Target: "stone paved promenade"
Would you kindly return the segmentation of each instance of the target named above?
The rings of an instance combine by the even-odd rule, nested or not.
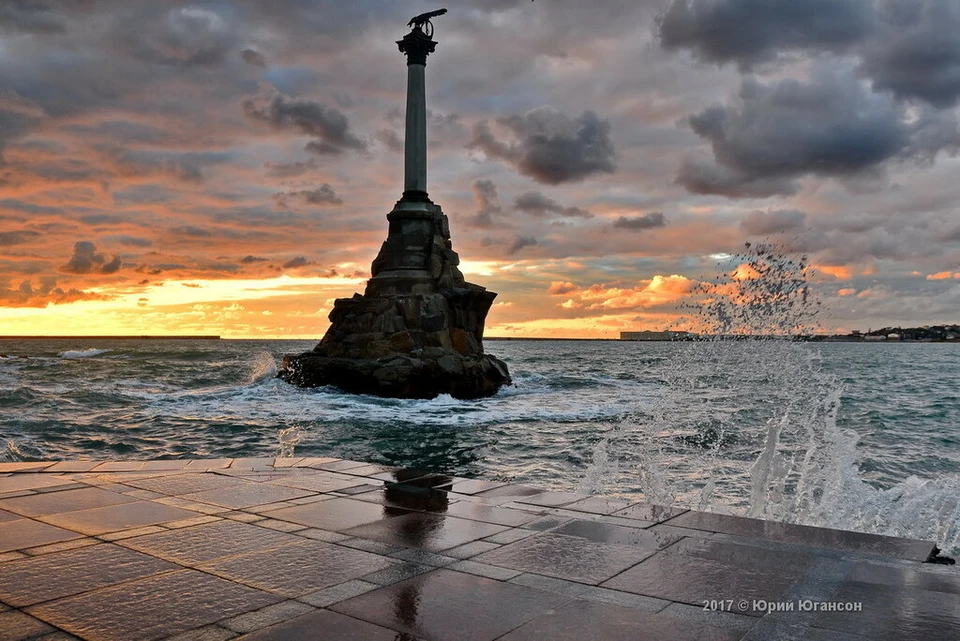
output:
[[[796,639],[819,641],[960,639],[960,575],[955,566],[925,565],[932,543],[714,515],[501,483],[450,477],[330,458],[169,461],[0,463],[0,639],[131,641],[152,640],[464,640],[757,640]]]

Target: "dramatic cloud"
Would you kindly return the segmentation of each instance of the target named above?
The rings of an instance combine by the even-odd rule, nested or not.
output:
[[[547,217],[551,214],[556,214],[562,217],[575,218],[592,218],[593,214],[588,211],[575,207],[564,207],[557,202],[545,196],[539,192],[527,192],[517,197],[514,202],[514,207],[521,211],[537,217]]]
[[[782,50],[843,51],[858,43],[870,32],[872,19],[872,4],[870,0],[673,0],[659,20],[659,35],[662,46],[668,50],[689,49],[702,61],[720,63],[735,62],[744,67],[773,58]]]
[[[242,264],[253,264],[259,262],[267,262],[268,260],[267,258],[252,256],[254,255],[248,255],[242,258],[238,261]]]
[[[476,122],[468,147],[482,151],[489,157],[503,160],[516,167],[520,173],[542,183],[555,185],[560,183],[579,181],[598,173],[613,173],[616,169],[614,147],[610,137],[610,122],[600,119],[593,111],[585,111],[575,120],[550,107],[540,107],[523,115],[497,119],[497,125],[512,137],[512,141],[506,142],[496,137],[487,120]]]
[[[342,205],[343,201],[329,184],[325,183],[320,187],[313,189],[287,192],[273,195],[279,207],[287,208],[289,204],[289,199],[297,199],[309,205]]]
[[[266,67],[266,62],[264,56],[258,51],[249,48],[243,50],[241,53],[241,58],[248,64],[259,67]]]
[[[120,257],[115,257],[108,262],[104,254],[96,252],[96,247],[94,243],[87,241],[79,241],[74,244],[74,252],[69,261],[59,269],[64,273],[83,274],[96,273],[111,274],[117,272],[121,265]]]
[[[882,169],[887,161],[914,156],[930,160],[942,149],[954,150],[960,139],[955,127],[956,119],[931,112],[920,112],[921,117],[914,119],[887,94],[873,93],[865,84],[848,73],[839,73],[820,67],[809,82],[788,79],[766,84],[748,78],[743,81],[738,97],[728,105],[712,106],[688,119],[693,132],[710,143],[715,157],[716,167],[693,159],[686,160],[678,175],[678,182],[694,193],[712,193],[734,197],[791,194],[797,190],[793,180],[809,175],[841,177]]]
[[[321,155],[340,154],[346,150],[363,151],[367,150],[367,143],[351,131],[348,118],[338,109],[308,99],[294,98],[280,94],[276,94],[271,97],[267,96],[246,99],[242,103],[242,108],[245,115],[252,120],[265,123],[277,130],[286,131],[295,131],[315,138],[306,144],[305,149]]]
[[[534,246],[538,244],[537,238],[530,236],[517,236],[514,241],[507,250],[507,255],[513,255],[517,253],[522,249],[529,246]]]
[[[663,212],[651,212],[651,213],[635,217],[627,217],[621,216],[613,222],[613,227],[632,230],[640,230],[651,229],[665,226],[665,218]]]
[[[12,91],[3,89],[0,92],[0,165],[3,165],[3,151],[8,144],[22,135],[44,115],[42,109],[36,104]]]
[[[216,11],[195,6],[171,9],[163,13],[163,6],[158,5],[141,12],[140,28],[131,30],[127,24],[118,22],[109,36],[116,48],[145,62],[163,65],[173,65],[185,67],[214,65],[223,61],[234,45],[235,35],[230,25]]]
[[[881,27],[876,37],[865,46],[862,69],[873,81],[876,89],[889,89],[901,98],[920,98],[937,107],[948,107],[956,104],[960,95],[960,4],[953,0],[925,0],[921,3],[907,0],[888,0],[881,4]]]
[[[63,33],[65,29],[60,16],[48,6],[36,0],[5,0],[0,6],[0,31],[7,31],[11,33],[56,34]]]
[[[759,236],[781,233],[788,231],[803,229],[805,225],[806,213],[798,210],[783,210],[761,211],[757,210],[752,212],[745,217],[741,223],[741,227],[748,235]]]
[[[0,246],[10,246],[29,242],[41,236],[41,234],[37,232],[29,230],[19,230],[17,231],[0,232]]]
[[[298,256],[284,263],[282,266],[285,269],[293,269],[311,265],[315,263],[303,256]]]
[[[306,161],[297,161],[289,163],[279,163],[265,162],[263,166],[267,168],[267,173],[269,176],[285,178],[296,177],[317,169],[318,165],[316,159],[311,158]]]
[[[861,73],[872,80],[875,90],[891,90],[899,98],[924,100],[937,107],[954,106],[960,96],[960,5],[953,0],[763,0],[673,0],[659,21],[659,41],[666,50],[688,49],[702,62],[724,63],[733,62],[746,70],[756,63],[774,60],[784,53],[806,51],[815,54],[826,52],[849,54],[859,58]]]
[[[565,281],[553,281],[547,289],[547,293],[554,296],[563,295],[568,295],[579,291],[580,289],[578,286],[571,282]]]
[[[499,203],[499,198],[496,186],[491,180],[478,180],[473,183],[472,189],[475,201],[477,205],[478,209],[476,214],[467,218],[466,221],[469,226],[483,228],[488,228],[494,225],[494,219],[502,214],[502,209]]]

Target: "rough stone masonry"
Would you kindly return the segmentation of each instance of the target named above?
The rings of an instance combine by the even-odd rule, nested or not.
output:
[[[374,262],[364,294],[336,300],[329,318],[331,326],[313,351],[285,357],[278,376],[301,387],[332,385],[348,392],[399,398],[432,398],[445,392],[463,400],[494,395],[502,385],[512,384],[505,363],[483,351],[482,341],[485,319],[496,294],[466,281],[458,268],[459,257],[452,248],[448,218],[426,192],[426,131],[425,60],[435,49],[430,18],[446,12],[442,10],[411,19],[412,31],[396,44],[407,57],[408,73],[405,144],[405,191],[388,216],[389,234]]]

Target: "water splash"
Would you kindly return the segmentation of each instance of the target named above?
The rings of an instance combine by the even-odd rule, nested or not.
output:
[[[295,426],[281,430],[278,435],[279,441],[279,451],[278,456],[282,458],[290,458],[294,456],[296,446],[302,441],[304,434],[301,426]]]
[[[259,351],[253,356],[251,371],[248,380],[248,384],[257,383],[266,379],[275,378],[277,373],[277,363],[275,357],[267,351]]]
[[[107,349],[87,348],[89,349],[77,350],[67,350],[59,353],[58,356],[65,359],[92,358],[109,352],[112,350]]]
[[[709,333],[701,340],[683,345],[677,359],[663,372],[661,393],[652,407],[636,410],[609,431],[594,450],[594,460],[580,484],[580,490],[599,492],[608,481],[621,488],[632,486],[649,501],[711,511],[747,515],[758,518],[936,541],[948,554],[960,554],[960,477],[954,474],[925,479],[914,476],[884,487],[867,482],[860,473],[859,435],[838,425],[844,389],[836,377],[824,372],[816,344],[794,341],[794,337],[814,331],[820,306],[808,284],[806,257],[789,257],[772,244],[751,245],[725,262],[721,275],[701,288],[701,304],[687,323]]]

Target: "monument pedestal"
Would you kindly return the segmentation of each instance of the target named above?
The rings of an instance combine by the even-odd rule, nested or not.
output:
[[[451,245],[447,218],[439,207],[425,199],[420,201],[401,200],[389,215],[389,234],[374,262],[364,296],[356,293],[352,298],[336,300],[329,318],[332,324],[314,351],[285,357],[279,374],[284,380],[305,387],[332,385],[348,392],[399,398],[433,398],[444,392],[462,400],[494,395],[502,385],[511,383],[505,363],[483,352],[482,340],[485,318],[496,294],[466,281],[458,268],[459,258]]]

